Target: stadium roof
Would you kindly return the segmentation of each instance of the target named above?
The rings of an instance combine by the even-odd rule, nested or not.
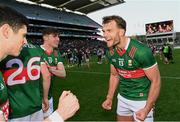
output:
[[[126,2],[123,0],[28,0],[34,2],[35,2],[39,4],[47,4],[53,6],[57,7],[55,8],[67,9],[72,11],[76,11],[86,14],[102,9],[113,6],[119,4]]]

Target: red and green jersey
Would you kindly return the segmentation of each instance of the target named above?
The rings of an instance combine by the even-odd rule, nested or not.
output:
[[[60,63],[63,63],[62,60],[60,52],[56,49],[52,50],[54,51],[50,53],[45,50],[45,47],[44,49],[42,45],[41,44],[41,48],[43,52],[42,60],[47,63],[48,63],[49,66],[54,67],[58,67],[56,66]],[[51,81],[51,83],[48,95],[48,99],[50,99],[52,96],[52,91],[54,79],[55,76],[52,74]]]
[[[9,104],[8,97],[7,88],[4,82],[1,72],[0,73],[0,109],[3,113],[6,121],[8,120],[9,110]]]
[[[40,95],[40,61],[42,53],[39,52],[41,52],[40,48],[35,47],[35,46],[30,44],[26,44],[23,48],[19,56],[17,57],[9,56],[1,62],[1,66],[3,73],[3,75],[6,85],[7,83],[9,101],[10,105],[10,111],[9,118],[17,118],[26,116],[38,111],[42,108],[42,99]]]
[[[155,59],[150,48],[149,48],[136,40],[131,39],[131,41],[129,38],[126,48],[123,50],[118,49],[114,49],[113,53],[108,51],[107,54],[107,56],[110,62],[116,69],[119,74],[120,78],[119,91],[120,95],[128,99],[135,100],[147,100],[149,90],[151,82],[147,77],[145,74],[144,70],[145,70],[152,67],[157,64]]]

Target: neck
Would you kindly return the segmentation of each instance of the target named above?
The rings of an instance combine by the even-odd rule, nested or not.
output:
[[[46,50],[49,52],[52,52],[53,50],[53,48],[47,44],[45,43],[42,45],[45,49]]]
[[[126,46],[128,41],[128,38],[124,36],[125,37],[120,37],[119,41],[120,39],[120,42],[116,47],[120,49],[125,49]]]

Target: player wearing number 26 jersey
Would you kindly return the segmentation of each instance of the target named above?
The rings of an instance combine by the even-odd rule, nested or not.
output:
[[[2,68],[1,71],[3,72],[3,76],[8,89],[8,94],[10,105],[10,113],[9,118],[11,119],[23,117],[34,113],[42,109],[42,99],[40,95],[40,80],[39,82],[40,74],[40,66],[41,54],[38,48],[33,45],[29,44],[26,44],[23,48],[19,56],[15,57],[9,56],[1,62],[0,67]]]

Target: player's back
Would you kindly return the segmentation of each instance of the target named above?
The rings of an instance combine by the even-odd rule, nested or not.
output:
[[[27,115],[31,114],[41,109],[42,100],[40,96],[39,86],[40,72],[40,60],[41,54],[39,50],[40,49],[35,46],[30,44],[26,44],[23,48],[19,56],[17,57],[8,56],[6,59],[1,62],[1,67],[3,71],[3,73],[4,79],[7,85],[9,98],[10,104],[10,114],[9,118],[16,118],[23,117]]]

